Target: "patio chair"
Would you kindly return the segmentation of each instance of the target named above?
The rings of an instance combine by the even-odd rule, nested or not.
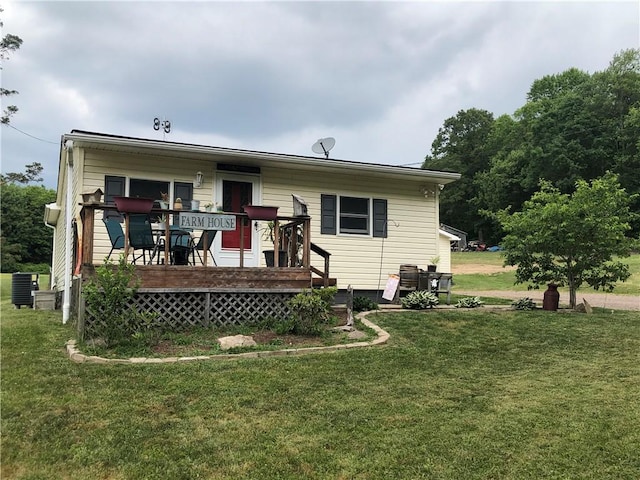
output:
[[[205,230],[198,239],[194,246],[194,252],[198,255],[200,262],[204,265],[203,255],[201,257],[200,251],[208,251],[208,256],[213,262],[214,266],[217,266],[214,256],[211,250],[212,245],[218,230]],[[205,242],[205,232],[206,234],[206,245]]]
[[[108,261],[114,249],[124,249],[125,243],[124,239],[124,234],[121,223],[114,218],[109,218],[107,219],[103,219],[109,238],[111,245],[111,249],[107,257]]]
[[[148,214],[129,214],[129,243],[133,250],[133,256],[132,263],[135,264],[138,259],[143,258],[143,264],[147,264],[146,256],[146,252],[149,252],[149,264],[151,263],[158,249],[158,244],[154,237],[150,220]],[[136,256],[137,250],[142,250],[142,252]]]
[[[194,242],[189,231],[182,229],[176,229],[172,228],[170,234],[170,244],[171,262],[175,265],[182,265],[195,264]],[[191,262],[189,261],[189,257],[191,257]]]

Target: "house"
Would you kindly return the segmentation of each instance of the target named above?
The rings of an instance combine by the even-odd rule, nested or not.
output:
[[[308,233],[311,244],[330,255],[330,276],[341,290],[351,285],[355,291],[378,291],[384,289],[389,274],[398,272],[400,264],[414,264],[425,268],[431,258],[440,254],[439,271],[450,271],[450,256],[443,254],[438,208],[440,191],[448,184],[460,178],[459,174],[361,162],[226,148],[120,136],[75,130],[62,136],[56,202],[46,206],[45,221],[55,229],[52,271],[54,289],[66,291],[65,307],[69,308],[69,291],[72,279],[82,271],[72,266],[77,259],[83,265],[100,265],[112,247],[102,219],[118,213],[112,209],[96,210],[90,239],[84,238],[82,217],[82,194],[100,189],[104,192],[104,202],[108,207],[116,196],[143,197],[160,200],[162,192],[168,194],[171,206],[179,197],[185,210],[199,202],[201,211],[206,203],[214,203],[227,213],[243,215],[243,205],[278,206],[278,217],[295,218],[292,194],[304,199],[309,220]],[[215,236],[211,251],[216,263],[221,276],[229,268],[265,268],[262,252],[274,246],[261,235],[267,222],[251,219],[240,238],[238,229]],[[78,239],[91,243],[89,250],[74,242],[74,228]],[[91,258],[79,257],[88,251]],[[242,260],[239,243],[243,245]]]

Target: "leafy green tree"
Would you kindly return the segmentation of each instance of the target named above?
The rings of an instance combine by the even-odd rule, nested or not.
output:
[[[25,166],[27,172],[9,172],[6,174],[0,174],[0,185],[7,183],[11,184],[20,183],[27,184],[31,182],[41,182],[42,180],[41,174],[43,169],[42,165],[38,162],[34,162]]]
[[[628,266],[615,258],[629,256],[634,241],[625,235],[630,231],[629,221],[633,215],[629,207],[632,198],[621,188],[616,175],[608,172],[604,176],[589,183],[583,180],[578,181],[574,194],[563,194],[548,181],[541,182],[541,189],[525,202],[522,211],[511,214],[505,209],[498,216],[506,233],[503,243],[505,250],[505,265],[517,265],[516,283],[529,283],[534,289],[547,282],[569,286],[571,308],[576,306],[576,290],[585,283],[596,289],[613,290],[615,281],[625,281],[630,275]]]
[[[428,169],[457,172],[463,174],[461,179],[447,186],[443,191],[440,198],[440,217],[441,221],[471,233],[478,233],[485,219],[479,213],[475,205],[470,202],[474,195],[474,188],[473,181],[476,174],[487,169],[493,152],[489,150],[488,140],[494,120],[493,114],[485,110],[476,109],[460,110],[455,116],[446,119],[432,144],[431,155],[427,155],[421,168]]]
[[[12,34],[5,34],[0,41],[0,60],[4,61],[9,58],[10,54],[18,50],[23,42],[21,38]],[[10,121],[10,117],[18,111],[18,108],[14,105],[8,105],[0,117],[0,124],[8,124]],[[7,96],[14,95],[18,93],[16,90],[11,90],[0,87],[0,98]],[[0,20],[0,28],[3,27],[3,22]],[[2,13],[4,9],[0,8],[0,13]]]
[[[56,195],[55,191],[44,187],[35,185],[23,186],[10,183],[0,184],[1,220],[2,239],[1,244],[0,259],[2,272],[11,272],[19,270],[22,264],[50,264],[52,248],[52,230],[46,227],[43,222],[44,208],[45,204],[55,201]]]

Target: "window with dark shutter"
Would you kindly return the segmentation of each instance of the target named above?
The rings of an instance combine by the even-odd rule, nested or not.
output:
[[[337,231],[336,227],[337,211],[337,199],[336,195],[331,195],[321,194],[321,234],[332,235],[336,235]]]
[[[387,200],[383,199],[373,199],[373,237],[378,237],[387,238]]]

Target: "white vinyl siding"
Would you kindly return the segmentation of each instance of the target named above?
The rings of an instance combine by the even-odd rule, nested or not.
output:
[[[98,188],[105,189],[104,184],[105,175],[120,176],[126,177],[126,194],[128,194],[129,179],[145,179],[170,182],[170,201],[174,201],[173,192],[174,182],[194,183],[196,172],[201,171],[204,175],[204,181],[200,188],[193,187],[193,199],[200,200],[201,206],[214,200],[214,168],[210,162],[199,159],[190,159],[182,157],[158,156],[124,154],[117,152],[87,150],[85,154],[84,179],[83,191],[93,191]],[[101,211],[96,211],[93,262],[97,264],[101,264],[111,248],[110,242],[102,218]],[[114,250],[111,259],[116,260],[119,252]],[[160,199],[159,191],[156,199]]]
[[[314,173],[262,168],[263,204],[280,206],[279,215],[293,215],[293,204],[291,194],[300,195],[308,203],[308,212],[311,217],[311,241],[331,253],[330,264],[330,276],[337,279],[339,288],[345,289],[350,283],[355,289],[373,289],[384,288],[389,274],[397,273],[401,264],[416,264],[421,268],[426,269],[430,259],[438,254],[438,227],[435,196],[425,198],[418,185],[412,186],[403,181],[378,179],[362,175],[358,176],[356,185],[352,177],[335,173]],[[383,239],[370,236],[340,234],[320,235],[320,194],[331,194],[367,198],[387,199],[388,237]],[[312,253],[310,264],[321,267],[321,258]]]

